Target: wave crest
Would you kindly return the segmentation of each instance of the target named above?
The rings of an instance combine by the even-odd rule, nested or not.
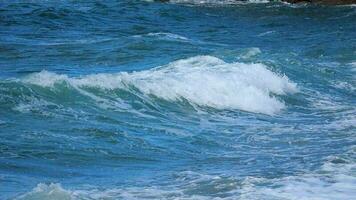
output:
[[[297,91],[296,84],[292,82],[285,76],[280,75],[268,70],[266,65],[261,64],[227,63],[220,59],[212,56],[197,56],[186,59],[179,60],[171,63],[165,66],[143,71],[128,73],[124,72],[113,74],[97,74],[78,77],[70,77],[45,71],[33,74],[24,79],[24,82],[46,87],[53,87],[59,83],[67,83],[73,87],[81,90],[86,87],[93,87],[106,90],[121,89],[130,90],[130,86],[138,89],[139,91],[148,96],[153,96],[170,101],[180,101],[184,99],[194,105],[212,107],[218,109],[238,109],[251,112],[270,114],[274,114],[284,108],[284,103],[276,98],[274,95],[283,95]]]

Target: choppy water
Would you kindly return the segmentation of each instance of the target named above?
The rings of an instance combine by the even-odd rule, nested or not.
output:
[[[8,1],[0,3],[0,199],[225,199],[353,199],[356,195],[356,98],[355,94],[356,82],[356,6],[324,6],[292,5],[259,1],[239,3],[232,1],[174,1],[170,3],[139,1],[64,1],[32,1],[28,3]]]

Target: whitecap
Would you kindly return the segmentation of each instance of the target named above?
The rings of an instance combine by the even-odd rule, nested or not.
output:
[[[272,34],[276,33],[276,31],[268,31],[261,33],[256,36],[260,37]]]
[[[253,48],[248,48],[241,56],[241,58],[246,59],[253,57],[261,53],[261,50],[260,49],[256,47],[251,47]]]
[[[156,33],[149,33],[146,35],[151,36],[165,38],[174,39],[185,40],[189,40],[189,39],[183,36],[177,34],[167,33],[162,32],[158,32]]]
[[[24,82],[46,87],[53,87],[59,83],[65,83],[70,85],[77,89],[86,95],[90,96],[90,94],[82,88],[89,87],[93,87],[106,90],[120,89],[129,90],[132,86],[147,96],[153,96],[170,101],[177,101],[186,100],[193,105],[204,106],[220,109],[238,109],[251,112],[269,114],[275,114],[285,107],[284,103],[273,95],[283,95],[296,92],[297,88],[296,84],[290,81],[287,76],[278,74],[271,71],[266,65],[257,63],[246,64],[237,62],[233,63],[227,63],[220,59],[212,56],[197,56],[186,59],[179,60],[171,63],[165,66],[143,71],[128,73],[124,72],[113,74],[98,74],[79,77],[70,77],[45,71],[33,74],[24,79]]]
[[[40,183],[31,191],[23,195],[16,198],[14,199],[19,200],[43,200],[47,199],[56,200],[72,200],[73,198],[72,192],[66,190],[62,188],[60,184],[46,184]]]
[[[156,32],[152,33],[148,33],[143,35],[134,35],[133,37],[137,38],[146,37],[152,37],[157,38],[163,40],[172,40],[187,41],[191,41],[188,38],[180,35],[166,32]]]
[[[356,72],[356,60],[355,62],[351,62],[349,65],[352,67],[351,70],[351,71]]]

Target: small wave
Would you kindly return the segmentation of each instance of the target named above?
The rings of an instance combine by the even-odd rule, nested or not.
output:
[[[162,32],[157,32],[155,33],[150,33],[142,35],[134,35],[133,37],[139,38],[144,37],[154,37],[159,39],[168,40],[175,40],[186,41],[190,41],[189,39],[183,36],[177,34]]]
[[[175,34],[169,33],[160,32],[156,33],[149,33],[146,35],[151,36],[157,37],[156,36],[164,38],[174,39],[185,40],[189,40],[188,38]]]
[[[73,200],[73,193],[62,188],[60,184],[53,184],[53,183],[48,185],[46,184],[40,183],[31,191],[23,195],[16,198],[14,199],[19,200],[43,200],[47,199],[56,200]]]
[[[248,48],[241,56],[241,58],[246,59],[253,57],[261,53],[261,50],[259,48],[255,47],[251,48]]]
[[[276,31],[268,31],[261,33],[256,36],[260,37],[272,34],[276,33]]]
[[[356,72],[356,60],[355,62],[351,62],[349,65],[352,67],[351,71]]]
[[[141,35],[135,35],[131,37],[138,38],[152,38],[157,40],[172,41],[188,43],[192,43],[204,45],[222,46],[226,46],[227,45],[213,42],[203,41],[195,39],[191,39],[180,35],[171,33],[163,32],[152,32],[154,33],[149,33]]]
[[[115,189],[109,189],[104,191],[93,189],[95,190],[67,190],[62,188],[61,184],[57,183],[46,184],[40,183],[31,191],[14,199],[17,200],[54,200],[82,200],[105,199],[153,199],[162,199],[160,198],[169,199],[175,199],[173,198],[181,196],[180,191],[167,191],[152,187],[153,188],[137,188]]]
[[[143,71],[128,73],[124,72],[113,74],[98,74],[79,77],[70,77],[45,71],[33,74],[25,78],[23,82],[45,87],[54,87],[58,84],[65,83],[89,95],[83,88],[88,87],[92,87],[107,90],[121,89],[129,91],[133,87],[148,96],[153,96],[170,101],[180,101],[184,99],[194,105],[213,107],[217,109],[238,109],[251,112],[270,114],[274,114],[284,108],[284,103],[272,95],[284,95],[297,91],[296,84],[292,82],[285,76],[279,75],[267,69],[267,66],[261,64],[227,63],[220,59],[210,56],[198,56],[190,58],[176,61],[165,66]]]

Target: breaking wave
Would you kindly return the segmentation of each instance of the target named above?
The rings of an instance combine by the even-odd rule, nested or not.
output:
[[[66,84],[91,97],[96,96],[85,90],[87,88],[96,88],[102,90],[112,90],[119,89],[131,92],[133,88],[148,97],[155,97],[169,101],[187,101],[193,105],[211,107],[217,109],[237,109],[251,112],[267,114],[275,114],[285,107],[284,103],[276,96],[296,92],[297,90],[296,84],[290,81],[286,76],[275,73],[271,71],[263,64],[227,63],[218,58],[210,56],[198,56],[180,60],[171,63],[165,66],[143,71],[129,73],[123,72],[112,74],[97,74],[78,77],[69,77],[65,75],[44,71],[32,74],[22,80],[23,82],[44,87],[55,87],[59,84]]]

